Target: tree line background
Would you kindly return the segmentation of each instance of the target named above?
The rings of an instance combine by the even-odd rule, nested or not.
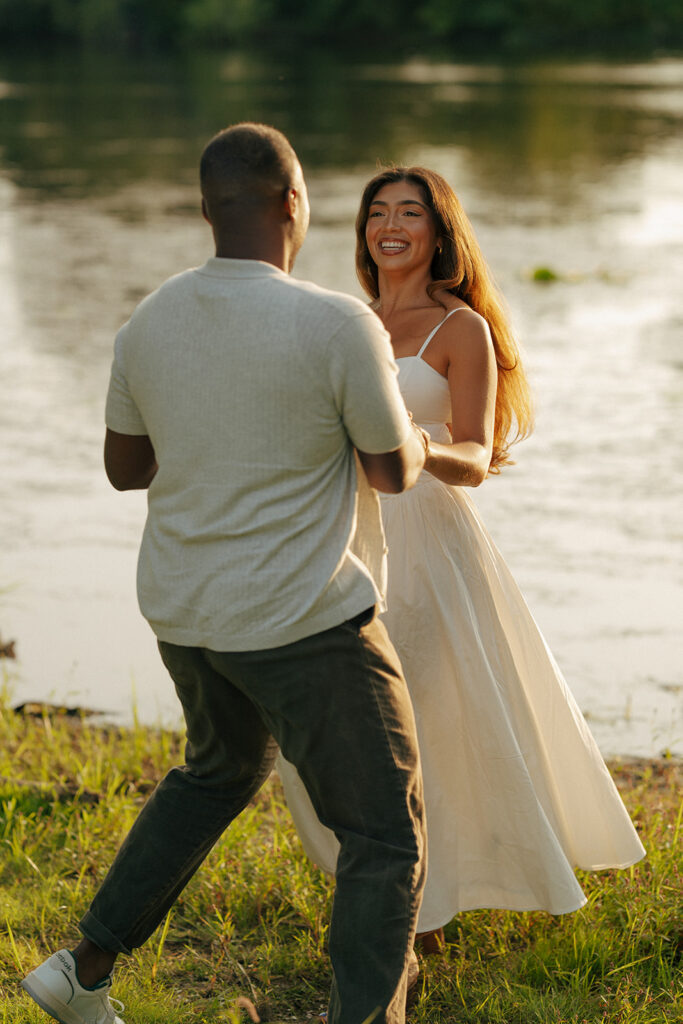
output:
[[[297,40],[349,42],[370,50],[399,42],[424,45],[464,42],[487,49],[552,48],[670,48],[683,45],[683,2],[677,0],[456,0],[271,0],[0,0],[0,39],[12,44],[59,40],[80,42],[93,47],[169,47]]]

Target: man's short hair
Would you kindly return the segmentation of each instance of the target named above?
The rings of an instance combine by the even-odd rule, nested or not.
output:
[[[257,123],[242,123],[224,129],[211,139],[203,151],[200,163],[200,181],[202,193],[209,204],[216,202],[223,203],[238,200],[242,202],[261,202],[291,186],[297,159],[291,144],[281,132],[270,126]]]

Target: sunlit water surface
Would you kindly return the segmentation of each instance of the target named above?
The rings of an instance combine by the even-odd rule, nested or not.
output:
[[[667,749],[683,752],[683,586],[681,556],[683,476],[680,442],[683,387],[683,62],[496,65],[414,59],[395,66],[309,57],[293,62],[236,54],[131,64],[109,60],[0,58],[0,306],[1,384],[0,634],[17,640],[18,662],[4,663],[14,700],[48,699],[104,709],[122,721],[178,722],[178,704],[135,600],[135,558],[145,513],[145,495],[114,493],[102,472],[103,405],[114,334],[139,299],[170,275],[211,255],[210,236],[198,214],[195,164],[204,141],[224,124],[245,119],[273,122],[290,135],[305,165],[313,211],[311,230],[297,263],[296,275],[360,295],[353,271],[353,222],[361,188],[380,160],[427,164],[444,174],[459,192],[510,306],[524,349],[537,403],[537,431],[517,451],[518,465],[476,491],[475,496],[605,754],[655,754]],[[559,280],[541,285],[531,278],[535,268],[551,268]]]

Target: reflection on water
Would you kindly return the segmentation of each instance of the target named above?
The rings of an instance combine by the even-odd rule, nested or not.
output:
[[[210,255],[210,237],[197,212],[196,162],[204,142],[218,128],[237,119],[265,120],[284,129],[296,144],[309,179],[314,219],[295,272],[328,286],[355,291],[352,226],[360,190],[379,161],[424,162],[445,174],[459,192],[510,305],[525,347],[538,405],[538,431],[518,452],[519,466],[478,490],[477,498],[605,751],[653,753],[667,746],[683,751],[680,615],[683,586],[679,555],[683,482],[676,444],[683,386],[681,267],[683,228],[683,61],[669,59],[647,64],[459,64],[414,59],[395,66],[309,55],[292,64],[254,54],[187,54],[183,58],[133,63],[68,55],[39,59],[0,58],[0,269],[3,399],[0,405],[3,558],[0,585],[16,585],[0,599],[0,631],[16,636],[21,659],[16,685],[22,698],[52,695],[129,713],[133,679],[140,713],[147,719],[178,714],[152,641],[134,606],[134,565],[145,496],[112,493],[101,474],[102,408],[113,335],[139,299],[169,275]],[[545,287],[530,280],[534,267],[550,266],[560,279]]]
[[[681,118],[681,61],[664,60],[646,65],[496,65],[446,64],[415,60],[399,65],[350,64],[326,54],[306,54],[290,65],[259,55],[188,54],[184,59],[123,64],[113,57],[69,54],[49,60],[0,61],[4,161],[7,172],[22,187],[79,196],[101,193],[141,180],[193,183],[195,157],[217,126],[243,119],[273,121],[291,136],[306,167],[367,171],[379,159],[397,159],[423,146],[463,147],[475,171],[506,194],[547,193],[556,207],[564,184],[570,194],[572,181],[601,177],[609,168],[645,152],[664,137],[674,137]]]

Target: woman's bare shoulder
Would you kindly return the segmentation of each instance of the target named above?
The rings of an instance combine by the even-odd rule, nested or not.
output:
[[[489,328],[486,320],[462,300],[454,296],[450,296],[451,302],[446,304],[446,314],[448,318],[440,332],[446,337],[454,338],[463,335],[486,338],[490,336]],[[449,315],[454,313],[458,310],[458,315]]]
[[[485,319],[465,303],[457,300],[451,308],[463,311],[449,317],[440,332],[442,349],[450,364],[466,361],[486,361],[494,354],[493,344],[489,328]]]

